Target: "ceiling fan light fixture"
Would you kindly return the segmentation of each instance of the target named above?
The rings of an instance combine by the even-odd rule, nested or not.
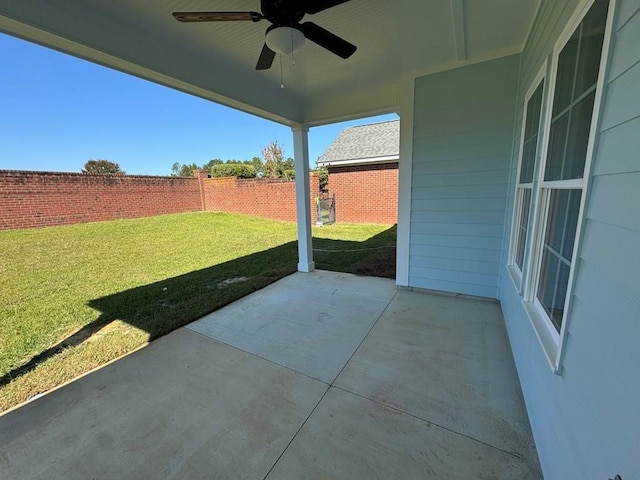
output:
[[[299,50],[305,45],[305,35],[299,30],[295,28],[286,26],[279,26],[281,27],[270,28],[266,34],[266,45],[274,52],[286,55],[290,54]]]

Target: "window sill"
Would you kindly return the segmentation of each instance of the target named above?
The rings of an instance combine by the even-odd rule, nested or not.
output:
[[[561,375],[561,366],[559,365],[560,351],[560,336],[552,325],[547,317],[541,313],[538,307],[532,302],[528,302],[523,300],[522,303],[531,323],[544,352],[547,360],[554,374]]]

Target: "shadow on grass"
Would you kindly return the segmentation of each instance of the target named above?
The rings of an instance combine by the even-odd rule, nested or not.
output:
[[[397,226],[395,225],[363,242],[346,241],[331,239],[314,238],[313,243],[315,264],[318,269],[351,273],[367,276],[375,276],[395,279],[396,273],[396,246]]]
[[[148,333],[151,341],[272,283],[296,271],[297,261],[297,242],[290,242],[280,246],[210,267],[88,301],[89,306],[101,312],[100,316],[54,346],[34,356],[25,364],[0,377],[0,388],[16,378],[35,369],[41,363],[68,348],[80,345],[97,332],[118,319]],[[314,238],[314,255],[318,269],[395,278],[395,226],[363,242]]]

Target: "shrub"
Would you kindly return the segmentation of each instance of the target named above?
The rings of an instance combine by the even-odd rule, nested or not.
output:
[[[209,167],[209,172],[212,177],[226,177],[249,178],[255,178],[257,174],[255,167],[251,165],[241,164],[217,164]]]
[[[318,170],[319,176],[319,187],[320,191],[324,193],[328,191],[328,187],[329,175],[328,170],[325,168]]]

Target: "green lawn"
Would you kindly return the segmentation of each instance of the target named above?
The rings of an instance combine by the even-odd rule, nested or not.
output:
[[[195,213],[57,227],[0,232],[0,263],[3,267],[0,285],[0,412],[118,357],[148,342],[295,271],[297,262],[296,224],[230,214],[199,212]],[[313,228],[316,268],[393,277],[395,265],[395,229],[380,225],[337,225]]]

